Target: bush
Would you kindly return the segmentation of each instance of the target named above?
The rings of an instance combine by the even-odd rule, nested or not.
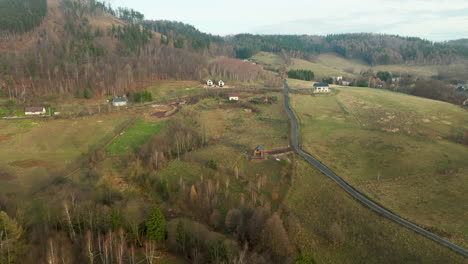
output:
[[[217,162],[214,160],[212,159],[208,161],[208,167],[212,168],[210,169],[215,169],[216,171],[217,167]]]

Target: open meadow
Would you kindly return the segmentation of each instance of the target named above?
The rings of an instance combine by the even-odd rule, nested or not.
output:
[[[359,190],[395,213],[414,222],[447,239],[466,247],[468,240],[467,224],[468,200],[466,195],[468,178],[468,147],[461,142],[468,129],[468,115],[466,109],[446,103],[380,90],[365,88],[336,88],[331,95],[291,95],[292,106],[299,118],[301,127],[300,134],[302,147]]]
[[[71,165],[82,155],[90,152],[112,137],[113,133],[131,117],[125,113],[119,113],[102,116],[81,117],[83,118],[48,120],[40,119],[5,121],[0,121],[0,176],[0,189],[3,194],[13,193],[17,195],[36,187],[49,179],[54,171],[62,171]]]
[[[448,249],[408,230],[368,209],[353,199],[334,182],[300,158],[294,162],[294,175],[292,185],[284,202],[283,217],[291,239],[303,254],[313,256],[317,263],[374,263],[378,264],[391,263],[465,263],[465,259]]]

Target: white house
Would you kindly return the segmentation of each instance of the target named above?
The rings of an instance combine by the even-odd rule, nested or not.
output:
[[[226,84],[221,80],[219,80],[218,85],[220,87],[222,87]]]
[[[316,83],[315,82],[314,87],[313,93],[328,93],[330,92],[329,85],[330,84],[324,83]]]
[[[331,77],[335,82],[339,82],[343,80],[343,76],[331,76]]]
[[[119,98],[114,98],[112,101],[112,105],[115,106],[126,106],[127,104],[127,99],[122,97],[117,97]]]
[[[46,110],[45,107],[26,107],[25,110],[25,115],[42,115],[46,114]]]
[[[238,101],[239,99],[239,98],[238,94],[234,93],[229,94],[229,98],[228,96],[229,101]]]
[[[212,80],[208,80],[207,83],[208,86],[213,86],[213,81]]]

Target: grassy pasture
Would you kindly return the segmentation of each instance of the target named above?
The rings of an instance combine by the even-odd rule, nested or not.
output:
[[[257,63],[258,63],[269,69],[276,70],[283,64],[285,64],[285,61],[278,55],[273,53],[267,52],[260,52],[256,54],[250,58]]]
[[[107,153],[114,155],[121,155],[128,154],[135,150],[142,144],[148,140],[151,136],[157,134],[164,126],[167,122],[154,122],[146,121],[142,119],[137,119],[130,127],[123,132],[106,147]]]
[[[286,198],[284,204],[285,213],[283,218],[288,229],[290,238],[302,252],[311,254],[318,263],[455,263],[466,263],[464,258],[441,246],[374,213],[351,198],[333,182],[300,158],[295,163],[295,172],[292,185]]]
[[[337,76],[339,75],[352,77],[355,74],[348,73],[343,70],[334,68],[321,64],[299,59],[291,59],[291,63],[287,67],[288,70],[297,69],[301,69],[310,70],[315,73],[315,78],[318,79],[329,77],[333,75]]]
[[[201,83],[196,81],[161,81],[151,86],[146,89],[152,93],[154,100],[159,101],[165,100],[186,95],[190,95],[199,91]]]
[[[355,187],[394,212],[419,224],[440,235],[465,247],[468,243],[467,207],[468,201],[467,191],[468,173],[468,148],[451,140],[455,131],[464,131],[468,129],[468,116],[467,111],[459,107],[445,103],[381,90],[349,87],[350,88],[338,88],[339,92],[333,95],[319,96],[291,95],[292,104],[301,122],[301,140],[304,149],[316,157]]]
[[[32,120],[0,121],[0,169],[6,175],[10,175],[6,181],[0,177],[0,191],[8,192],[12,191],[19,192],[46,180],[50,175],[51,171],[63,169],[76,160],[80,155],[101,144],[110,137],[117,127],[124,123],[130,117],[126,114],[119,113],[103,116],[96,116],[71,119],[45,120]]]

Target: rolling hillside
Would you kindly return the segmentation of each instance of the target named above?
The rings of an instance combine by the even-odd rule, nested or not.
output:
[[[314,96],[296,95],[292,96],[293,105],[300,118],[302,126],[301,131],[303,145],[305,149],[358,189],[396,213],[414,221],[430,230],[466,247],[468,235],[463,215],[466,210],[466,186],[459,183],[467,181],[468,169],[466,165],[467,149],[466,145],[468,126],[467,111],[460,107],[449,104],[386,91],[364,88],[336,88],[332,95]]]

